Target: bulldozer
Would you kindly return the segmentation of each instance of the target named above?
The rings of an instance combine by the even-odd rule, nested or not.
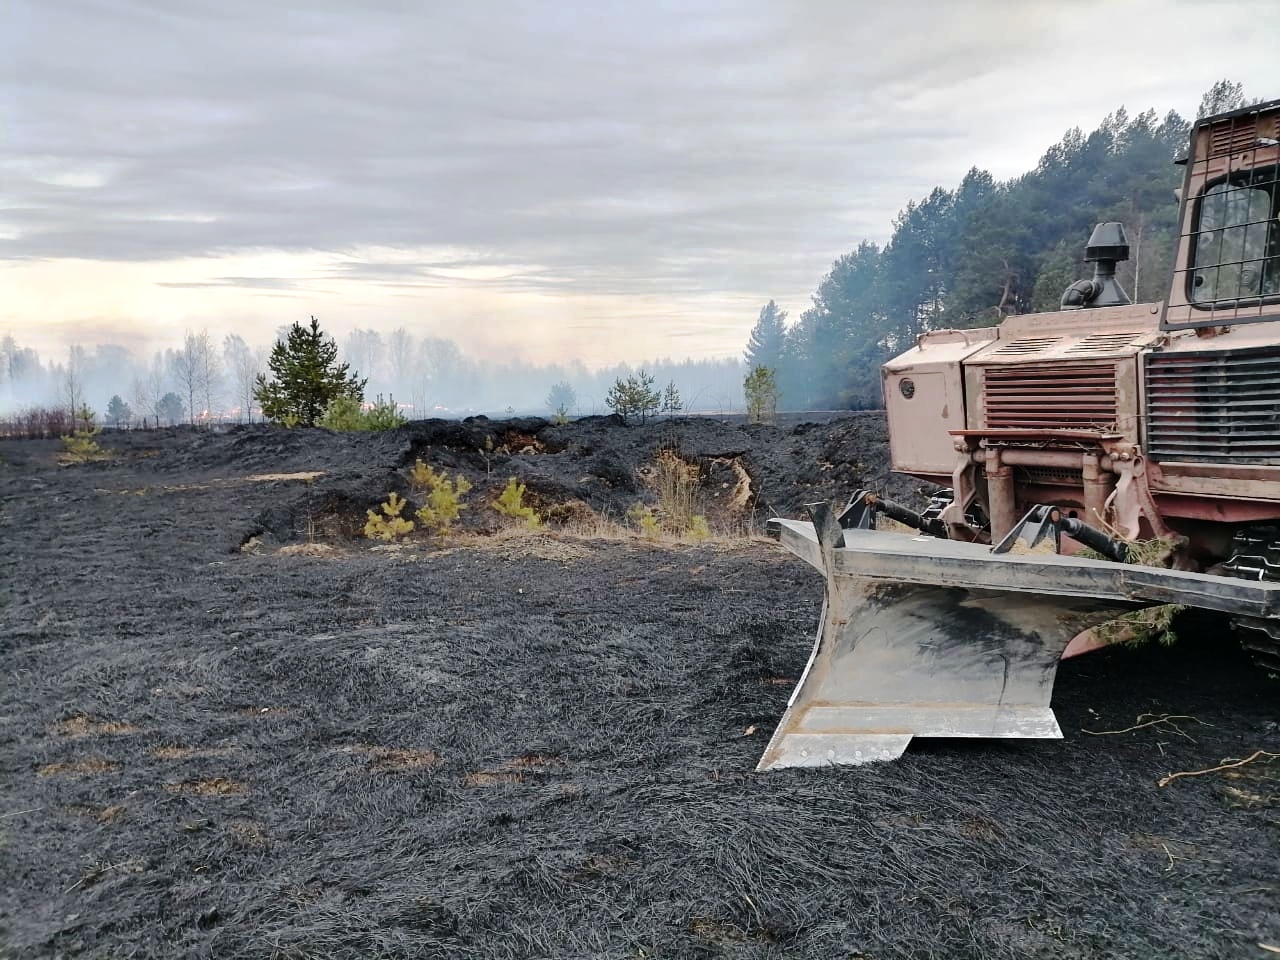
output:
[[[1084,250],[1094,276],[1070,284],[1056,312],[1008,316],[997,327],[931,330],[881,368],[892,470],[918,478],[938,491],[921,511],[861,489],[845,505],[811,504],[808,520],[776,519],[769,524],[783,546],[825,576],[825,598],[812,654],[757,770],[897,759],[915,737],[1062,738],[1050,701],[1059,660],[1092,650],[1124,632],[1095,629],[1128,612],[1172,603],[1226,614],[1241,641],[1265,669],[1280,673],[1280,100],[1198,120],[1193,126],[1181,190],[1172,275],[1164,301],[1134,305],[1117,280],[1116,267],[1130,256],[1123,224],[1099,223]]]

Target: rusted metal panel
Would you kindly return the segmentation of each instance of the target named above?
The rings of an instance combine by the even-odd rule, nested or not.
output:
[[[889,425],[891,466],[894,470],[921,475],[949,475],[954,467],[956,452],[949,431],[966,427],[965,397],[961,368],[961,362],[995,337],[995,329],[984,328],[975,330],[930,332],[921,337],[916,347],[885,365],[883,369],[885,406]]]

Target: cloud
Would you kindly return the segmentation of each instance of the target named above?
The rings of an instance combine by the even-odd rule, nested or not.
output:
[[[254,290],[294,290],[298,285],[295,281],[282,278],[268,277],[218,277],[207,281],[157,281],[157,286],[169,288],[186,289],[216,287],[244,288]]]
[[[833,259],[865,237],[884,239],[900,206],[978,163],[1006,176],[1026,168],[1071,124],[1091,125],[1118,103],[1190,110],[1218,71],[1231,71],[1252,91],[1268,81],[1269,39],[1280,31],[1280,14],[1268,3],[1215,4],[1214,22],[1251,25],[1234,39],[1232,63],[1210,57],[1217,37],[1186,31],[1204,12],[1198,7],[1164,3],[861,3],[821,0],[568,3],[266,3],[243,0],[23,0],[0,11],[1,109],[11,118],[0,151],[0,260],[208,264],[208,272],[158,281],[173,299],[216,288],[262,297],[308,290],[358,298],[370,287],[386,294],[479,289],[515,296],[717,298],[720,303],[777,298],[799,306]],[[268,252],[316,261],[316,272],[297,276],[230,268],[224,261],[266,258]],[[1096,36],[1145,38],[1112,51]]]

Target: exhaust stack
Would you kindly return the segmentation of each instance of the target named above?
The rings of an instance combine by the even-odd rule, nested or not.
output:
[[[1088,242],[1084,259],[1096,265],[1093,279],[1077,281],[1067,288],[1061,299],[1061,308],[1065,310],[1129,305],[1132,301],[1115,279],[1116,264],[1128,260],[1130,250],[1123,224],[1118,222],[1107,222],[1096,225]]]

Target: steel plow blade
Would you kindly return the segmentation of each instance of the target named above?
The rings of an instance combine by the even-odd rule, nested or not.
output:
[[[814,506],[814,522],[772,521],[783,545],[826,575],[826,598],[811,658],[756,769],[864,763],[898,758],[914,737],[1062,738],[1050,704],[1057,665],[1067,644],[1080,632],[1130,610],[1171,602],[1273,618],[1280,609],[1280,585],[1048,554],[994,555],[983,545],[869,530],[842,530],[824,504]]]

